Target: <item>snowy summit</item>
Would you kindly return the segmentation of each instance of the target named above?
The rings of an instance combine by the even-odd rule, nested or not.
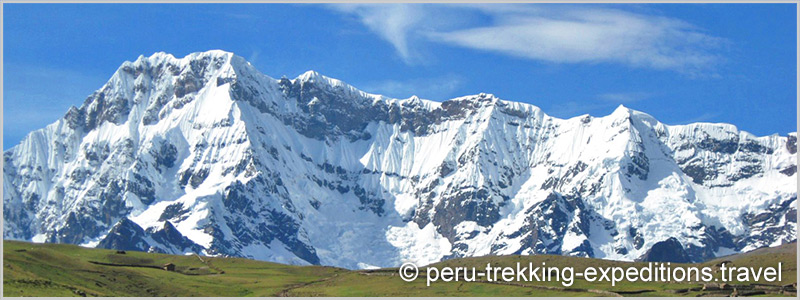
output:
[[[409,261],[424,264],[449,258],[498,254],[554,254],[624,260],[646,259],[652,245],[669,239],[672,250],[694,261],[796,241],[797,135],[756,137],[729,124],[664,125],[649,115],[622,106],[606,117],[581,116],[565,120],[548,116],[536,106],[503,100],[489,94],[466,96],[439,103],[418,98],[396,99],[365,93],[341,81],[310,71],[294,79],[274,79],[262,74],[242,58],[224,51],[210,51],[177,58],[163,52],[122,64],[107,83],[57,121],[30,134],[4,154],[4,238],[156,252],[235,256],[295,264],[319,264],[352,268],[391,267]]]

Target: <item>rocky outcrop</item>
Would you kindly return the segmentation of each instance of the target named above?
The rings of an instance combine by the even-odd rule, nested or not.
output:
[[[704,261],[722,252],[737,252],[796,240],[796,135],[757,137],[728,124],[664,125],[648,115],[622,106],[606,117],[581,116],[566,120],[550,117],[533,105],[502,100],[490,94],[464,96],[439,103],[418,98],[394,99],[363,92],[343,82],[311,71],[293,79],[272,79],[259,72],[242,58],[223,51],[208,51],[179,59],[163,52],[124,63],[105,85],[54,123],[27,136],[22,142],[4,153],[4,238],[77,244],[126,250],[246,257],[295,264],[321,264],[355,268],[398,265],[407,260],[423,264],[449,258],[498,254],[553,254],[633,260],[661,247],[676,249],[676,241],[689,261]]]
[[[688,263],[693,262],[688,255],[684,248],[678,240],[674,238],[669,238],[669,239],[655,243],[642,257],[637,260],[647,262],[661,262],[684,263]]]

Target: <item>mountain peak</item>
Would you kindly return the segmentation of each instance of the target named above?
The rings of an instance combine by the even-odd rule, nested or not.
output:
[[[298,76],[294,81],[302,83],[315,83],[329,86],[334,87],[343,87],[351,89],[356,89],[348,84],[338,79],[333,78],[323,75],[318,72],[313,70],[309,70]]]
[[[502,100],[493,94],[489,93],[480,93],[478,94],[466,95],[452,99],[452,100],[457,101],[463,101],[484,102],[492,102],[492,103]]]
[[[630,115],[632,112],[632,110],[622,104],[620,104],[612,113],[611,115]]]
[[[172,54],[164,52],[156,52],[147,57],[141,54],[134,62],[126,62],[121,66],[132,65],[140,65],[146,62],[148,65],[157,65],[163,63],[169,63],[179,65],[183,65],[190,64],[194,61],[203,60],[222,61],[228,64],[235,60],[245,64],[249,64],[245,59],[231,52],[222,50],[207,50],[209,51],[196,52],[190,53],[181,58],[176,57]]]
[[[309,70],[291,80],[292,84],[304,85],[308,84],[327,90],[341,90],[345,92],[349,95],[357,95],[361,98],[369,99],[370,103],[377,101],[391,100],[391,98],[376,94],[368,93],[361,90],[343,81],[323,75],[318,72],[313,70]]]
[[[123,64],[114,76],[79,108],[71,108],[63,120],[31,134],[4,156],[4,238],[71,243],[173,253],[237,256],[296,264],[323,264],[356,268],[363,265],[389,267],[406,260],[426,264],[445,258],[502,254],[561,254],[633,261],[659,242],[675,236],[665,253],[685,245],[686,256],[695,262],[713,257],[721,247],[739,251],[796,240],[795,209],[797,196],[796,137],[750,138],[734,128],[716,124],[669,126],[622,105],[602,121],[550,118],[534,105],[510,101],[485,93],[436,102],[416,98],[394,99],[363,92],[339,80],[310,70],[293,79],[269,79],[240,57],[226,51],[214,50],[177,57],[161,52]]]
[[[194,52],[188,54],[181,59],[193,60],[193,59],[209,57],[214,58],[229,58],[236,55],[232,52],[223,50],[215,49],[210,50]],[[155,57],[163,56],[174,57],[172,54],[161,52],[157,52],[150,56]]]
[[[319,78],[327,78],[318,73],[317,71],[313,70],[308,70],[302,74],[297,77],[296,79],[302,81],[311,81],[316,80]]]

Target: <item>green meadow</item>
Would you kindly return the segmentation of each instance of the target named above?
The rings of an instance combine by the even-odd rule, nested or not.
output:
[[[782,261],[781,282],[766,282],[762,276],[759,281],[731,282],[721,290],[708,286],[704,289],[705,282],[618,282],[613,286],[608,282],[589,282],[576,275],[572,286],[566,287],[559,281],[540,282],[512,281],[508,282],[500,281],[488,282],[485,277],[469,283],[462,278],[448,282],[439,280],[427,286],[426,268],[421,266],[419,277],[413,282],[402,281],[397,268],[374,270],[352,270],[321,266],[295,266],[238,258],[205,257],[193,255],[171,255],[130,251],[123,254],[113,250],[97,249],[61,244],[37,244],[13,241],[3,241],[3,296],[346,296],[728,296],[736,290],[739,295],[770,296],[784,296],[793,295],[783,285],[797,283],[796,243],[716,259],[702,264],[688,264],[679,266],[713,267],[723,261],[736,267],[776,266]],[[531,261],[535,267],[544,264],[549,267],[572,267],[578,272],[587,267],[641,267],[648,264],[548,255],[516,256],[490,256],[449,260],[431,265],[439,270],[446,267],[474,267],[480,271],[489,263],[493,266],[516,266],[517,261],[526,266]],[[174,264],[174,270],[164,270],[165,264]]]

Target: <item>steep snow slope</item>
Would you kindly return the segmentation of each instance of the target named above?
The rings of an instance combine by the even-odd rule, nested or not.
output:
[[[675,237],[694,261],[722,255],[796,240],[796,135],[756,137],[727,124],[664,125],[648,115],[622,106],[606,117],[581,116],[565,120],[550,117],[535,106],[502,100],[488,94],[461,97],[440,103],[415,98],[392,99],[363,92],[338,80],[310,71],[294,79],[272,79],[258,72],[242,58],[223,51],[207,51],[178,59],[164,52],[124,63],[104,86],[55,123],[29,134],[20,144],[4,153],[4,238],[175,253],[240,256],[294,264],[321,264],[355,268],[398,265],[404,261],[427,263],[453,257],[521,253],[545,253],[629,260],[640,258],[653,244]]]

